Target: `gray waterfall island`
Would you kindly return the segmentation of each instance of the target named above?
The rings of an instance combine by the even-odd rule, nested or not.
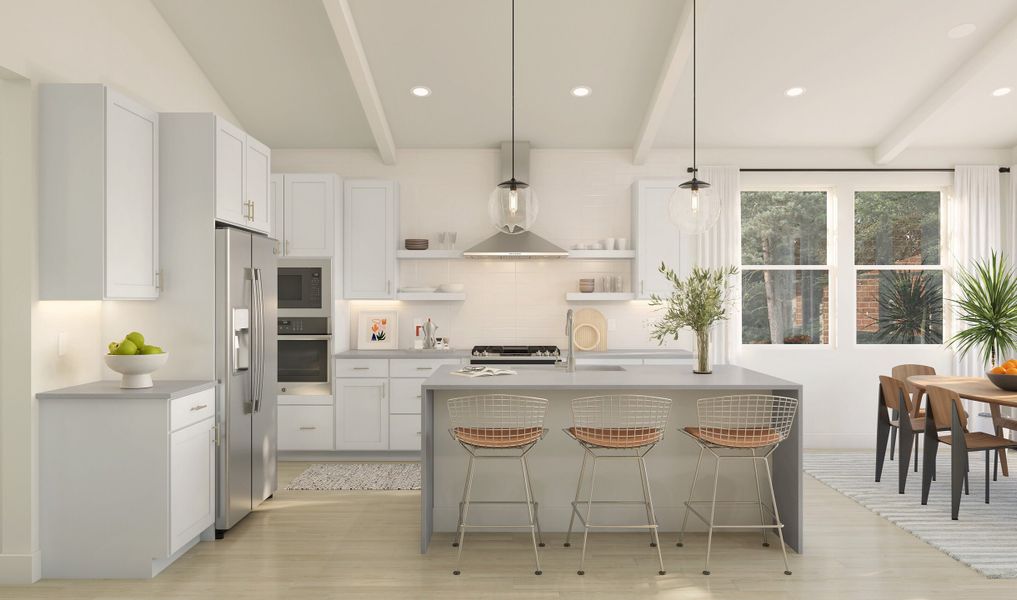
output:
[[[662,532],[678,531],[683,503],[688,497],[698,453],[696,445],[677,430],[697,424],[696,399],[707,397],[754,393],[771,394],[799,399],[799,407],[790,436],[773,455],[773,478],[779,512],[784,523],[784,537],[789,547],[800,553],[803,549],[802,418],[802,385],[733,365],[716,365],[711,375],[695,375],[688,366],[631,366],[608,368],[592,365],[570,373],[552,366],[516,366],[517,375],[471,378],[451,374],[457,367],[444,365],[422,384],[422,429],[421,552],[426,554],[433,531],[454,532],[468,457],[447,432],[449,423],[446,401],[450,398],[475,394],[502,393],[538,396],[551,400],[545,425],[549,434],[529,453],[535,498],[538,502],[543,532],[566,531],[583,451],[560,430],[571,425],[569,401],[574,398],[622,392],[667,397],[674,401],[665,438],[647,457],[651,485]],[[478,500],[487,498],[510,499],[523,497],[518,475],[508,464],[504,472],[477,472],[474,497]],[[597,498],[639,493],[638,475],[632,465],[618,465],[616,470],[605,469],[603,487],[598,487]],[[746,500],[755,498],[750,470],[741,475],[725,465],[717,499]],[[477,519],[498,523],[525,521],[525,508],[484,508],[490,515],[477,514]],[[705,490],[703,476],[713,477],[713,464],[705,457],[697,497]],[[607,517],[615,521],[640,515],[618,511]],[[752,513],[734,514],[733,520],[752,523]]]

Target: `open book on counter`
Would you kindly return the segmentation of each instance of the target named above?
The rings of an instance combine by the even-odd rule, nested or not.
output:
[[[483,377],[505,375],[513,375],[517,374],[515,370],[498,368],[488,366],[470,365],[451,372],[452,374],[467,377]]]

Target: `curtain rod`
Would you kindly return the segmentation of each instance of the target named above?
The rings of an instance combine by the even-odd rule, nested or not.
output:
[[[950,173],[955,172],[955,168],[740,168],[739,172],[948,172]],[[1011,173],[1010,167],[999,167],[999,173]],[[689,167],[686,172],[692,173],[693,169]]]

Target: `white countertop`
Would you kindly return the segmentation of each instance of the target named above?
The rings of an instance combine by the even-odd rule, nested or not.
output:
[[[212,388],[218,383],[214,380],[205,381],[197,380],[156,380],[153,387],[149,388],[126,389],[120,388],[120,379],[98,381],[70,387],[38,393],[36,397],[41,400],[56,399],[77,399],[84,400],[107,399],[146,399],[167,400],[188,395]]]
[[[470,350],[466,349],[442,350],[428,350],[396,349],[394,350],[350,350],[336,353],[334,358],[345,359],[384,358],[396,359],[409,358],[471,358]],[[604,351],[576,351],[576,358],[631,358],[635,359],[652,358],[667,358],[692,359],[692,352],[680,349],[654,349],[611,349]]]
[[[438,368],[423,384],[423,390],[464,390],[469,389],[530,390],[567,389],[602,390],[801,390],[801,384],[733,365],[715,365],[712,374],[702,375],[692,373],[691,368],[657,365],[643,365],[625,366],[619,370],[606,370],[584,369],[580,366],[575,373],[566,373],[561,367],[528,365],[510,367],[518,374],[475,378],[451,374],[457,367],[449,365]]]

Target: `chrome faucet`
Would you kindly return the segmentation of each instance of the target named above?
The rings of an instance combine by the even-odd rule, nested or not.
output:
[[[568,309],[566,317],[566,333],[568,341],[568,353],[564,362],[564,366],[567,373],[574,373],[576,370],[575,347],[574,340],[574,327],[573,323],[574,315],[573,309]]]

